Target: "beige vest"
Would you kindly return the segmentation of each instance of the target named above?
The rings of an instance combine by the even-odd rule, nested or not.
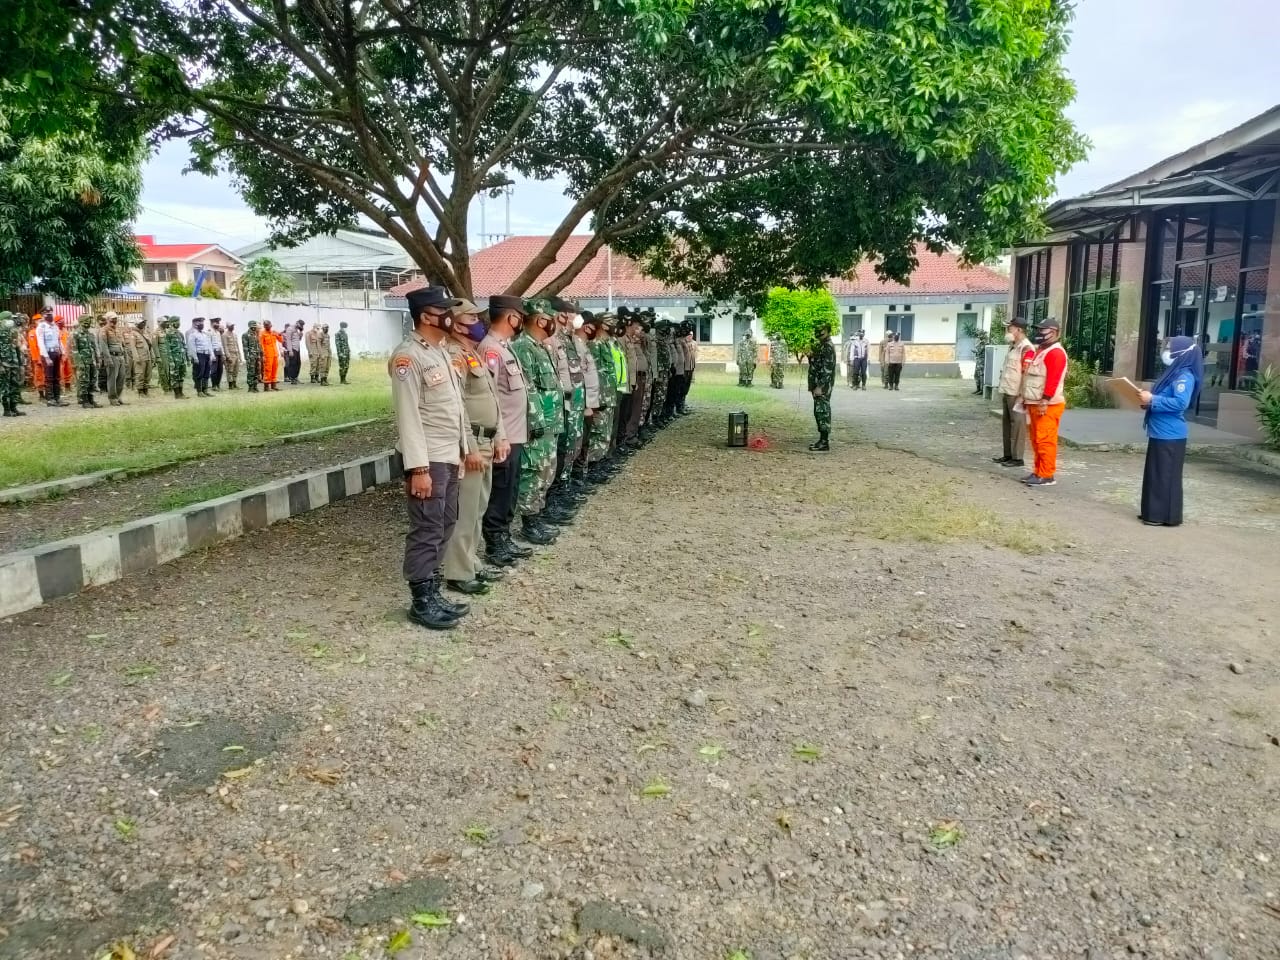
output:
[[[1023,378],[1022,395],[1024,401],[1038,403],[1043,400],[1047,376],[1047,372],[1044,359],[1047,354],[1055,350],[1062,351],[1065,358],[1065,350],[1059,341],[1046,349],[1037,353],[1030,363]],[[1064,367],[1064,374],[1056,392],[1047,402],[1054,405],[1065,402],[1064,388],[1066,377],[1066,367]]]
[[[1002,394],[1015,397],[1020,395],[1023,373],[1023,358],[1026,351],[1033,348],[1028,341],[1024,340],[1016,343],[1011,343],[1007,352],[1002,369],[999,382],[999,389]]]

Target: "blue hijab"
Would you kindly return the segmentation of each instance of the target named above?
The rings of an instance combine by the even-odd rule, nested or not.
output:
[[[1196,338],[1184,336],[1171,338],[1169,348],[1172,355],[1172,363],[1163,373],[1151,389],[1152,394],[1160,393],[1164,388],[1169,387],[1183,372],[1190,372],[1194,379],[1192,394],[1187,407],[1187,411],[1193,411],[1203,382],[1203,352]],[[1144,417],[1144,425],[1149,419],[1150,413],[1149,409]]]

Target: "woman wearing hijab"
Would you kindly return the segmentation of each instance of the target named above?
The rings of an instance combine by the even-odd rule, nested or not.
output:
[[[1143,482],[1139,519],[1150,526],[1178,526],[1182,523],[1183,503],[1182,479],[1188,433],[1186,414],[1194,405],[1203,381],[1203,354],[1197,341],[1190,337],[1174,337],[1161,354],[1166,370],[1150,391],[1141,391],[1140,398],[1145,411],[1144,426],[1149,438]]]

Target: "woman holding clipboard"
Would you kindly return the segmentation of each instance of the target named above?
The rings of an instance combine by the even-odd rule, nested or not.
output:
[[[1166,370],[1151,389],[1139,391],[1139,399],[1145,411],[1144,426],[1149,438],[1144,473],[1139,519],[1150,526],[1177,526],[1181,524],[1183,511],[1183,471],[1188,433],[1186,412],[1193,408],[1203,381],[1203,353],[1193,337],[1173,337],[1161,354]]]

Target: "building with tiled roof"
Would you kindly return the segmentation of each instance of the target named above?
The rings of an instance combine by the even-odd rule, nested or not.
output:
[[[988,267],[964,267],[955,253],[934,254],[921,247],[917,252],[919,265],[907,284],[880,282],[869,262],[827,283],[842,313],[838,340],[848,339],[860,329],[876,344],[886,330],[899,332],[908,343],[908,374],[957,376],[973,369],[973,340],[963,332],[968,321],[987,328],[994,308],[1008,299],[1009,277]],[[667,286],[644,274],[637,261],[602,248],[561,294],[579,301],[584,309],[598,310],[623,304],[652,308],[674,319],[690,318],[696,322],[700,361],[730,362],[732,347],[748,324],[759,339],[763,336],[758,319],[727,304],[708,311],[698,308],[696,291]],[[540,235],[510,238],[471,254],[473,293],[479,299],[503,292],[548,239]],[[530,289],[535,290],[549,282],[582,251],[590,237],[575,234],[566,241],[555,264],[546,269]],[[428,282],[418,278],[391,288],[390,295],[399,298]],[[403,303],[389,298],[388,305]]]
[[[203,271],[205,285],[214,285],[225,295],[230,296],[232,287],[242,272],[244,260],[215,243],[194,243],[164,244],[156,243],[153,235],[134,235],[144,263],[135,271],[133,289],[146,293],[163,293],[172,282],[194,283],[199,272]]]

